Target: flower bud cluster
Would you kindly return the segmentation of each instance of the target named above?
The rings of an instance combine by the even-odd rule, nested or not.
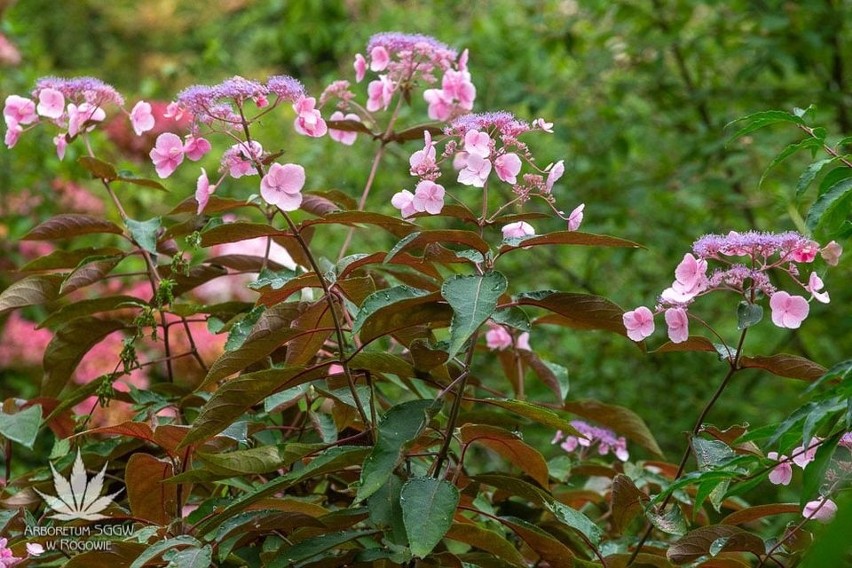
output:
[[[830,265],[836,265],[843,250],[833,241],[821,249],[818,243],[796,232],[776,234],[750,231],[745,233],[730,232],[726,235],[705,235],[694,243],[692,253],[685,254],[675,271],[675,280],[660,296],[654,312],[646,307],[640,307],[623,314],[623,321],[629,338],[639,342],[654,332],[654,315],[664,312],[670,340],[676,344],[688,339],[688,307],[700,296],[719,290],[736,292],[747,304],[756,304],[762,295],[769,297],[772,321],[778,327],[796,329],[809,314],[809,301],[815,300],[828,304],[830,300],[820,276],[812,269],[804,280],[799,265],[813,264],[818,254]],[[771,271],[787,274],[795,284],[810,295],[810,299],[777,289],[770,278]],[[709,261],[723,265],[709,272]]]

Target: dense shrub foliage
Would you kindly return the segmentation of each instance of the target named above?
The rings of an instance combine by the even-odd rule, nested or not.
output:
[[[852,465],[849,401],[850,369],[841,338],[818,350],[834,358],[820,364],[803,348],[777,349],[770,338],[845,316],[834,271],[842,271],[852,189],[849,142],[816,125],[813,108],[759,111],[729,124],[728,146],[751,145],[764,127],[795,136],[766,166],[760,184],[803,155],[806,159],[783,198],[798,230],[767,221],[734,174],[726,171],[730,194],[747,221],[704,232],[681,226],[653,242],[634,229],[610,236],[586,227],[622,228],[606,218],[635,217],[591,191],[577,198],[585,166],[557,144],[560,125],[542,91],[542,116],[526,117],[483,105],[492,97],[477,79],[494,52],[458,49],[427,35],[378,32],[322,89],[288,75],[239,76],[183,87],[170,101],[138,100],[97,78],[44,76],[4,98],[6,156],[26,152],[44,167],[19,172],[51,187],[49,203],[41,192],[18,187],[4,199],[7,280],[0,298],[3,325],[0,363],[9,382],[0,420],[6,467],[0,514],[0,564],[12,566],[785,566],[844,562],[831,531],[849,524],[848,476]],[[692,397],[687,439],[668,439],[666,419],[652,410],[679,390],[656,382],[628,387],[646,399],[641,412],[568,386],[572,358],[582,353],[602,375],[630,366],[606,361],[613,344],[639,362],[673,358],[672,377],[698,376],[708,387]],[[803,398],[751,425],[734,412],[733,420],[708,422],[742,377],[761,376],[766,386],[796,383]],[[720,129],[702,149],[704,159],[727,160]],[[698,89],[679,47],[673,48],[687,86]],[[717,126],[706,103],[698,103],[704,129]],[[543,276],[555,268],[569,277],[542,285]],[[643,255],[653,255],[661,270],[642,269]],[[664,324],[668,341],[655,335],[655,319]],[[828,339],[848,325],[816,332]],[[586,272],[576,259],[608,270]],[[660,19],[658,32],[671,33],[672,23]]]

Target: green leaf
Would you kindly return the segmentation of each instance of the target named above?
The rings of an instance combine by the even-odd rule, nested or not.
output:
[[[352,329],[353,333],[358,333],[367,320],[378,311],[393,305],[403,300],[421,297],[428,295],[428,292],[407,286],[400,285],[380,290],[372,294],[365,299],[353,323]]]
[[[248,285],[249,289],[258,290],[264,287],[269,287],[273,290],[278,290],[297,275],[295,271],[287,268],[277,272],[264,268],[259,274],[256,280]]]
[[[372,534],[375,531],[365,530],[350,530],[320,535],[306,539],[300,542],[278,554],[274,560],[268,564],[268,568],[288,568],[298,563],[309,559],[324,552],[356,539]]]
[[[59,274],[46,274],[29,276],[15,282],[0,294],[0,316],[14,309],[28,306],[48,303],[56,299],[64,276]]]
[[[800,506],[804,507],[807,502],[818,497],[820,486],[827,483],[826,478],[826,473],[831,465],[841,433],[839,432],[830,438],[822,441],[816,452],[813,461],[804,468],[803,479],[800,501]],[[810,438],[804,443],[810,446]]]
[[[815,138],[809,137],[800,141],[792,143],[783,149],[772,161],[763,172],[757,186],[759,190],[768,174],[773,168],[792,155],[803,149],[808,149],[815,150],[822,147],[821,142]]]
[[[167,551],[179,547],[191,547],[196,548],[202,546],[202,543],[192,536],[185,535],[181,535],[164,540],[161,540],[153,544],[148,546],[147,550],[138,557],[130,566],[130,568],[142,568],[150,561],[158,557]]]
[[[450,358],[454,357],[473,334],[495,311],[500,296],[506,291],[508,283],[504,275],[498,272],[491,272],[484,275],[455,276],[446,280],[442,286],[441,293],[453,309],[453,317],[450,329],[450,342],[448,353]]]
[[[31,230],[20,239],[23,240],[61,240],[87,234],[123,234],[122,228],[107,220],[89,215],[75,214],[61,214],[48,219]]]
[[[263,305],[253,307],[249,312],[241,315],[243,316],[232,324],[224,347],[225,351],[232,351],[237,349],[242,346],[256,324],[265,310]]]
[[[161,219],[156,217],[145,221],[137,221],[129,218],[125,220],[125,224],[134,242],[140,247],[153,255],[157,254],[156,246],[157,242],[158,232],[161,226]]]
[[[825,166],[833,162],[837,159],[833,157],[819,160],[810,164],[799,178],[796,188],[796,199],[800,199],[810,185]]]
[[[85,156],[79,158],[78,161],[82,166],[92,174],[93,178],[101,179],[107,182],[113,181],[119,177],[113,165],[93,157]]]
[[[124,323],[116,320],[106,320],[93,317],[81,317],[71,321],[57,331],[45,350],[43,361],[44,373],[41,388],[41,396],[57,397],[63,389],[80,361],[88,351],[108,335],[126,327]]]
[[[416,400],[402,403],[389,409],[378,425],[378,439],[370,454],[364,463],[356,498],[359,501],[367,498],[386,483],[403,458],[405,450],[416,440],[428,423],[430,409],[435,401],[429,400]]]
[[[677,504],[669,505],[668,510],[661,514],[651,510],[646,511],[646,516],[653,526],[664,533],[679,536],[686,534],[688,530],[688,525],[680,508]]]
[[[10,440],[20,443],[28,448],[32,449],[42,421],[42,409],[40,405],[33,405],[22,410],[14,414],[7,414],[0,410],[0,435]]]
[[[833,185],[824,193],[820,195],[809,211],[806,220],[806,225],[810,231],[814,231],[823,223],[824,219],[836,209],[844,207],[847,201],[852,195],[852,177],[841,180]]]
[[[261,446],[252,448],[223,453],[216,453],[197,451],[194,455],[210,470],[218,474],[240,475],[269,473],[277,470],[284,466],[288,461],[281,449],[275,446]]]
[[[600,543],[603,535],[602,530],[590,519],[582,513],[556,500],[552,500],[547,503],[548,509],[560,522],[584,535],[592,544],[596,545]]]
[[[749,115],[731,122],[725,128],[739,122],[746,122],[746,125],[729,138],[728,143],[746,135],[770,125],[784,122],[801,125],[805,124],[803,119],[793,114],[782,111],[764,111]]]
[[[212,564],[212,549],[210,545],[204,545],[202,548],[192,547],[179,551],[171,550],[162,557],[170,563],[165,568],[209,568]]]
[[[400,502],[402,507],[404,523],[412,554],[420,558],[425,558],[443,538],[450,528],[460,496],[457,488],[449,482],[428,477],[416,477],[406,482],[401,491]]]
[[[661,450],[653,435],[641,418],[631,410],[615,405],[610,405],[588,399],[567,402],[562,406],[567,411],[587,419],[597,422],[639,444],[659,456],[663,455]]]
[[[696,436],[692,438],[691,444],[698,466],[701,471],[705,471],[716,468],[728,461],[736,455],[734,451],[725,443],[719,440],[710,440]]]
[[[370,522],[379,529],[386,529],[392,543],[402,546],[408,546],[408,542],[404,524],[400,496],[403,483],[397,475],[391,475],[385,484],[369,497],[367,501]]]
[[[529,317],[521,308],[515,307],[497,309],[492,315],[492,320],[499,324],[505,325],[521,331],[529,332],[531,328]]]
[[[762,306],[744,301],[739,303],[737,310],[738,323],[737,328],[741,331],[758,323],[763,319],[763,310]]]

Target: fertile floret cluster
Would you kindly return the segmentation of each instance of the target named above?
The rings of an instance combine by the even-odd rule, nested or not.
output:
[[[639,342],[654,333],[654,314],[664,313],[670,340],[676,344],[688,339],[688,308],[697,297],[719,290],[736,292],[748,306],[754,305],[764,296],[770,298],[771,318],[774,324],[783,328],[797,329],[809,313],[809,301],[830,302],[828,292],[824,291],[824,283],[816,271],[811,270],[806,280],[802,278],[799,265],[812,264],[820,253],[828,265],[836,265],[843,249],[833,241],[821,249],[818,243],[796,232],[776,234],[750,231],[745,233],[730,232],[726,235],[705,235],[694,243],[692,253],[686,253],[675,271],[675,280],[660,296],[654,313],[644,306],[625,313],[623,319],[628,337]],[[810,299],[777,289],[770,278],[771,271],[785,273],[798,286],[810,295]],[[709,273],[709,261],[723,264]]]
[[[573,428],[582,435],[563,434],[562,430],[557,432],[551,443],[558,443],[567,452],[572,453],[576,452],[584,455],[587,451],[596,446],[598,454],[602,456],[607,455],[611,450],[620,461],[627,461],[629,457],[626,440],[623,436],[617,436],[613,431],[606,428],[593,426],[583,421],[575,420],[570,423]]]
[[[46,77],[37,81],[36,86],[32,93],[32,99],[12,94],[6,98],[3,113],[6,126],[5,143],[9,149],[14,147],[27,126],[36,125],[43,117],[60,129],[60,133],[53,139],[59,158],[63,159],[67,145],[79,135],[90,131],[107,117],[104,107],[108,105],[123,107],[125,100],[113,87],[96,78],[88,77],[62,78]],[[150,104],[140,101],[129,114],[134,131],[139,135],[154,128],[154,120]]]

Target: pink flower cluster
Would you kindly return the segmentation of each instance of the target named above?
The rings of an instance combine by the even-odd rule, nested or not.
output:
[[[769,277],[770,271],[779,271],[786,274],[814,300],[828,304],[830,298],[819,275],[812,269],[806,281],[801,280],[799,264],[812,264],[819,253],[828,265],[836,265],[843,249],[833,241],[822,248],[814,241],[794,232],[777,234],[753,232],[739,233],[731,232],[727,235],[707,235],[695,241],[692,253],[685,254],[675,271],[675,279],[670,287],[663,291],[654,312],[644,306],[623,313],[623,322],[630,340],[640,341],[654,333],[654,314],[664,313],[670,340],[675,343],[686,341],[689,336],[688,323],[688,307],[698,297],[717,290],[732,291],[742,296],[745,302],[754,305],[761,295],[769,296],[772,322],[779,327],[793,329],[798,328],[809,313],[809,299],[776,288]],[[723,266],[708,273],[709,261],[720,262]]]
[[[823,440],[818,437],[812,437],[807,446],[801,445],[793,449],[790,457],[771,451],[767,453],[767,458],[779,462],[768,475],[770,482],[776,485],[789,485],[792,479],[793,471],[791,463],[804,470],[808,464],[814,460],[818,449]],[[825,496],[821,496],[817,499],[809,502],[804,506],[802,514],[805,518],[826,522],[832,521],[837,511],[837,507],[833,500]],[[852,451],[852,432],[846,432],[839,441],[838,445]]]
[[[623,436],[617,437],[613,431],[605,428],[593,426],[583,421],[575,420],[570,423],[582,436],[566,435],[561,431],[557,432],[551,443],[555,444],[561,441],[560,446],[568,453],[578,452],[583,456],[593,446],[597,445],[598,454],[603,456],[612,451],[619,460],[623,462],[629,459],[626,440]]]
[[[462,185],[484,188],[493,174],[501,181],[511,185],[516,196],[514,202],[523,203],[536,194],[552,205],[554,201],[551,192],[554,185],[564,174],[564,163],[560,161],[543,170],[536,168],[533,158],[526,145],[518,137],[532,130],[551,132],[551,124],[538,119],[531,125],[507,112],[494,112],[479,114],[468,114],[455,119],[444,131],[444,148],[439,158],[436,142],[428,130],[424,130],[424,145],[409,157],[410,174],[421,179],[417,187],[433,188],[441,175],[441,164],[449,159],[458,172],[456,181]],[[440,197],[432,195],[434,202],[431,210],[417,205],[417,190],[414,194],[404,189],[393,196],[392,203],[405,218],[416,212],[440,212],[443,201],[443,186],[436,185],[442,189]],[[528,223],[515,223],[503,228],[504,238],[518,238],[535,234],[533,228]],[[582,203],[568,215],[554,209],[566,222],[569,230],[577,230],[582,222],[584,207]],[[525,163],[539,173],[520,174]]]
[[[360,54],[356,55],[354,66],[357,82],[362,82],[368,69],[380,75],[369,83],[366,110],[370,112],[387,109],[396,93],[410,91],[416,83],[435,84],[441,73],[441,89],[427,89],[424,93],[424,98],[428,104],[428,114],[431,119],[443,121],[472,110],[477,92],[467,68],[468,54],[466,50],[459,56],[455,50],[429,36],[389,32],[373,35],[367,45],[367,57]]]
[[[15,146],[25,127],[38,123],[41,118],[47,119],[60,129],[60,133],[53,139],[59,158],[63,158],[68,143],[82,133],[89,132],[106,118],[105,106],[109,104],[123,107],[124,99],[114,88],[99,80],[91,77],[64,78],[46,77],[38,81],[31,99],[12,94],[5,99],[4,116],[6,126],[5,143],[10,149]],[[152,129],[156,125],[149,103],[140,100],[128,115],[137,136]]]
[[[0,538],[0,568],[12,567],[24,559],[19,557],[15,557],[11,549],[7,545],[8,542],[6,538]]]

